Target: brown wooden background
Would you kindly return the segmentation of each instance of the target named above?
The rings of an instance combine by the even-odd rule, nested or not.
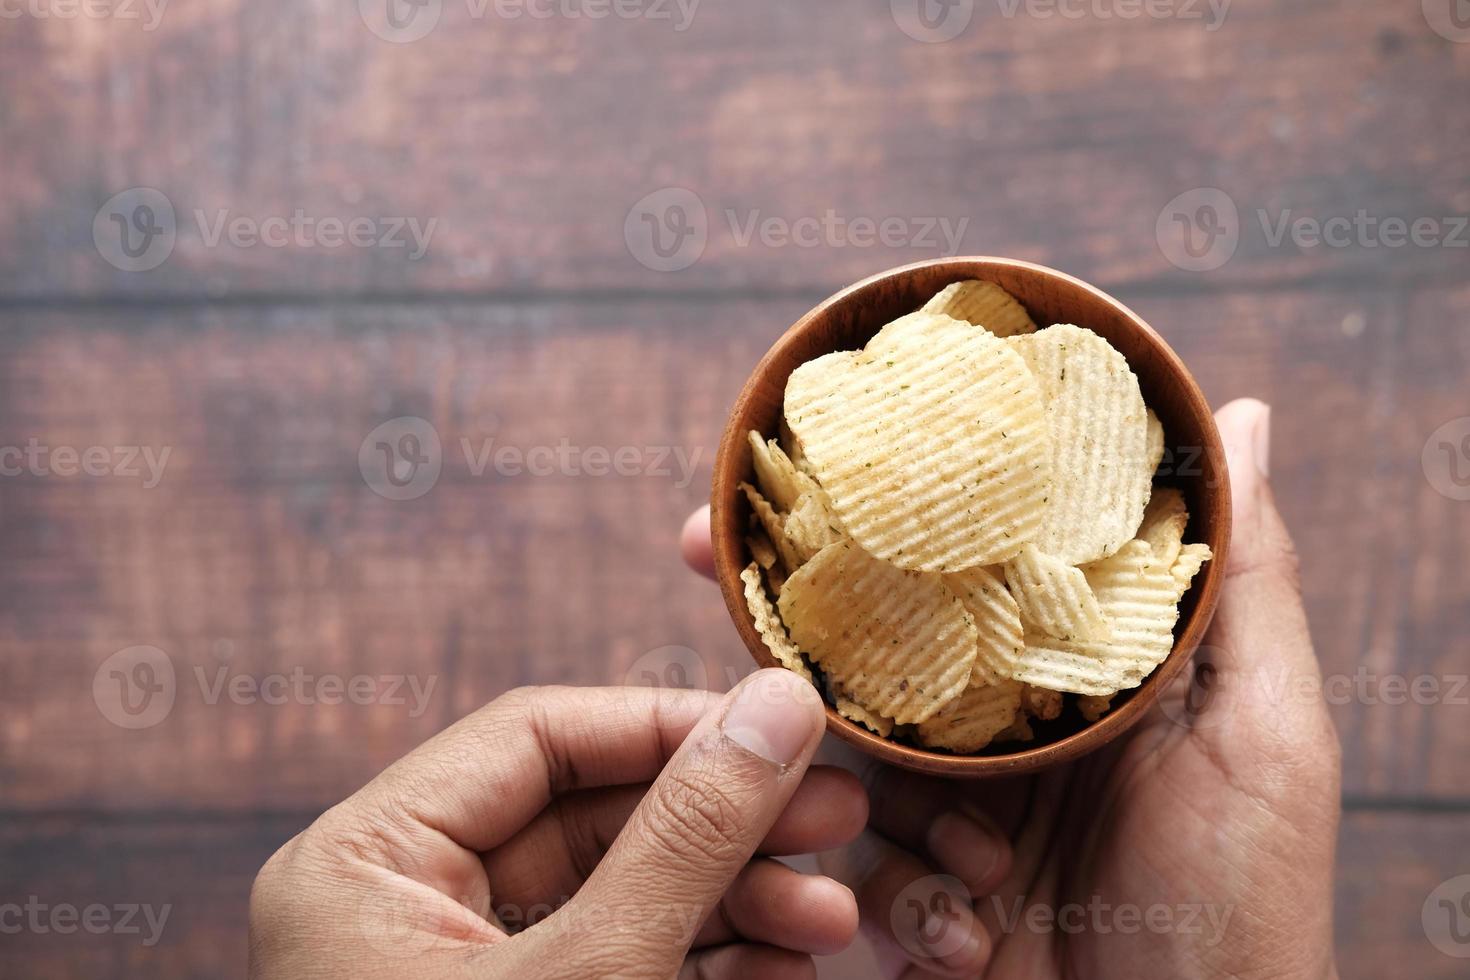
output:
[[[681,518],[705,495],[718,427],[747,369],[786,325],[837,286],[939,248],[739,244],[724,217],[970,218],[961,251],[1036,259],[1094,281],[1140,311],[1184,355],[1215,402],[1250,393],[1275,403],[1275,482],[1300,544],[1318,650],[1328,674],[1453,679],[1470,669],[1470,506],[1435,491],[1420,462],[1430,432],[1470,411],[1470,248],[1272,246],[1255,214],[1445,219],[1470,213],[1470,47],[1435,33],[1418,1],[1238,0],[1216,31],[1197,19],[1006,16],[997,0],[975,0],[972,22],[953,41],[921,44],[899,30],[887,3],[704,0],[683,32],[668,19],[471,17],[465,0],[444,0],[441,23],[416,43],[388,44],[367,29],[354,0],[175,0],[153,32],[138,21],[35,16],[0,20],[0,445],[170,447],[161,484],[120,477],[0,477],[0,902],[173,904],[163,940],[26,933],[0,937],[0,974],[41,977],[217,977],[243,974],[245,901],[254,871],[279,843],[411,746],[509,686],[530,682],[615,683],[644,654],[672,644],[696,649],[716,676],[745,663],[713,588],[682,571],[675,546]],[[1452,977],[1466,968],[1425,941],[1420,906],[1437,883],[1470,870],[1470,691],[1450,703],[1407,705],[1351,696],[1333,708],[1344,741],[1346,806],[1337,911],[1344,977]],[[207,246],[192,214],[438,218],[428,253],[416,263],[392,249]],[[457,444],[494,435],[498,445],[675,446],[702,456],[692,484],[659,477],[475,476]],[[411,674],[439,679],[428,708],[206,703],[191,673]],[[401,414],[429,419],[445,442],[444,474],[426,497],[394,503],[371,492],[357,466],[358,446],[375,425]],[[92,675],[112,652],[140,643],[166,650],[180,675],[178,702],[164,723],[139,732],[113,727],[92,701]],[[119,190],[159,188],[179,212],[178,245],[158,270],[128,274],[104,262],[91,236],[97,210]],[[1214,272],[1175,269],[1155,242],[1155,220],[1172,197],[1201,185],[1222,188],[1240,208],[1240,249]],[[622,227],[635,201],[669,185],[693,189],[707,207],[709,245],[690,269],[660,274],[633,260]]]

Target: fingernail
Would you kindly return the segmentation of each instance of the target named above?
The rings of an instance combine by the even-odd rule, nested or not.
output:
[[[1007,853],[1009,847],[989,830],[971,817],[959,811],[950,811],[937,818],[931,826],[927,836],[927,843],[930,854],[943,870],[964,882],[973,894],[993,884],[999,868]]]
[[[1253,448],[1257,469],[1264,476],[1270,476],[1271,425],[1271,414],[1272,410],[1269,404],[1262,403],[1262,409],[1259,413],[1253,433]]]
[[[779,669],[766,669],[758,672],[739,687],[721,725],[725,736],[751,753],[778,765],[785,765],[797,759],[811,739],[820,717],[811,707],[821,700],[812,686],[791,672]]]

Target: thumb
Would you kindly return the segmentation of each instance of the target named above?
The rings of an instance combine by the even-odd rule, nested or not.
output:
[[[1201,700],[1219,699],[1210,711],[1222,724],[1207,726],[1224,740],[1294,744],[1298,750],[1330,735],[1331,725],[1322,696],[1321,672],[1312,644],[1301,595],[1298,562],[1293,542],[1275,503],[1268,478],[1271,435],[1271,408],[1258,400],[1244,399],[1228,403],[1215,416],[1227,454],[1232,496],[1232,541],[1226,569],[1226,582],[1213,624],[1196,658],[1194,682],[1213,688]],[[1204,676],[1208,669],[1220,676]]]
[[[821,741],[826,715],[815,687],[788,670],[767,668],[746,678],[685,739],[577,896],[563,910],[581,934],[591,927],[606,941],[597,944],[623,958],[650,967],[648,975],[675,974],[696,934],[786,806]]]

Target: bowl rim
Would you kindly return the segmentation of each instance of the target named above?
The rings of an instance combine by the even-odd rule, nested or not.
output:
[[[1070,761],[1095,751],[1132,728],[1155,703],[1163,689],[1179,674],[1201,641],[1213,617],[1223,587],[1231,533],[1231,493],[1224,450],[1208,401],[1183,361],[1158,332],[1126,305],[1097,287],[1061,271],[1027,261],[993,256],[957,256],[920,261],[890,268],[845,287],[817,304],[781,334],[750,372],[728,414],[714,464],[710,505],[716,577],[731,617],[749,652],[760,667],[780,667],[755,629],[744,596],[742,536],[720,531],[735,516],[726,514],[727,505],[738,511],[732,495],[738,481],[749,477],[743,469],[732,473],[747,431],[739,422],[757,385],[816,322],[875,286],[941,267],[955,270],[954,280],[984,278],[987,270],[1008,269],[1050,280],[1065,289],[1081,292],[1114,309],[1159,355],[1155,371],[1173,375],[1191,409],[1200,416],[1208,474],[1217,477],[1203,492],[1214,494],[1217,512],[1210,544],[1214,556],[1191,587],[1195,599],[1183,622],[1175,624],[1175,643],[1168,657],[1131,694],[1125,703],[1077,731],[1046,744],[1006,754],[969,756],[924,750],[887,739],[841,716],[830,704],[825,704],[828,731],[875,759],[916,772],[955,777],[981,778],[1029,773]],[[731,500],[722,499],[721,486],[729,487]]]

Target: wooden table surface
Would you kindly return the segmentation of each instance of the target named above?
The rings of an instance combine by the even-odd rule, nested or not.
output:
[[[0,615],[0,903],[171,905],[161,940],[29,930],[0,938],[0,975],[21,977],[241,976],[252,874],[281,842],[414,744],[514,684],[612,682],[674,656],[703,667],[716,687],[747,663],[714,590],[680,568],[679,522],[705,496],[722,417],[750,366],[782,330],[827,293],[870,272],[952,251],[1036,259],[1100,284],[1148,319],[1190,363],[1213,402],[1254,394],[1275,405],[1273,477],[1302,554],[1310,614],[1345,752],[1345,808],[1336,919],[1344,977],[1464,977],[1465,963],[1430,944],[1421,915],[1431,890],[1470,869],[1470,427],[1469,36],[1449,3],[1260,0],[1229,6],[1223,21],[1192,0],[1142,16],[1125,0],[1063,6],[964,0],[927,28],[901,0],[844,4],[645,0],[603,19],[581,0],[546,18],[461,0],[432,0],[395,35],[372,0],[216,0],[80,18],[39,0],[0,22]],[[137,645],[162,650],[176,682],[173,709],[148,728],[115,725],[102,662]],[[252,701],[217,682],[271,677],[408,677],[433,690],[366,705]],[[438,436],[440,474],[428,493],[397,501],[368,433],[396,417],[418,417]],[[576,461],[525,470],[540,446]],[[347,244],[323,219],[358,220]]]

